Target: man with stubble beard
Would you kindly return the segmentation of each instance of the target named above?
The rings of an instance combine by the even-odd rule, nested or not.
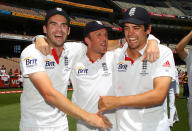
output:
[[[21,96],[21,112],[20,131],[68,131],[67,114],[79,119],[83,120],[89,124],[93,126],[101,127],[105,129],[111,126],[111,125],[107,118],[106,118],[101,115],[91,114],[73,104],[66,96],[67,91],[67,87],[69,76],[71,71],[71,67],[76,59],[79,57],[77,52],[81,52],[84,50],[79,50],[81,45],[68,43],[65,42],[70,32],[69,22],[70,22],[69,18],[63,9],[59,8],[56,8],[48,11],[45,17],[45,24],[43,27],[43,31],[46,35],[48,44],[52,47],[52,54],[45,56],[36,49],[34,44],[30,45],[23,50],[20,60],[21,70],[24,77],[24,85],[23,92]]]

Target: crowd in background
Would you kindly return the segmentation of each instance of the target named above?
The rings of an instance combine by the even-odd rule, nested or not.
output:
[[[7,73],[5,65],[2,65],[0,69],[0,83],[4,86],[10,86],[11,80],[11,78],[17,78],[17,82],[20,86],[21,87],[22,87],[23,79],[23,78],[20,71],[16,68],[14,71],[11,67],[10,69]]]

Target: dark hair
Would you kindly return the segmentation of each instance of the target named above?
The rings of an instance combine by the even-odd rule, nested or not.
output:
[[[44,25],[47,25],[49,18],[53,16],[58,14],[64,16],[67,21],[68,27],[70,23],[70,19],[66,12],[61,8],[57,7],[53,9],[47,11],[44,22]]]
[[[151,24],[144,24],[144,31],[147,31],[149,29],[150,25]],[[124,25],[122,25],[123,31],[124,29]]]
[[[148,24],[144,24],[144,31],[147,31],[149,29],[150,25]]]

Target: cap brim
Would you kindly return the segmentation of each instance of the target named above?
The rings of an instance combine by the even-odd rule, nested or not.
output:
[[[91,29],[88,29],[86,28],[86,29],[84,29],[84,37],[87,37],[89,33],[93,32],[104,28],[107,28],[103,25]],[[89,28],[89,27],[88,27]]]
[[[138,25],[140,25],[144,24],[144,21],[139,20],[134,18],[129,18],[120,20],[119,21],[120,24],[127,23],[127,22],[130,23]]]

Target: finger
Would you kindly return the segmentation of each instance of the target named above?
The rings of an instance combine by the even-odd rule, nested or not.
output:
[[[153,58],[155,62],[158,58],[158,57],[157,53],[155,53]]]
[[[150,54],[147,54],[146,56],[146,60],[150,62]]]
[[[51,52],[52,48],[51,46],[48,46],[48,50],[47,53],[50,54],[51,54],[52,50]],[[48,43],[47,39],[44,40]]]
[[[41,48],[43,55],[47,55],[46,50],[46,48],[42,46]]]
[[[107,126],[107,128],[111,128],[112,127],[112,123],[106,118],[104,121]]]
[[[101,96],[98,102],[98,108],[99,110],[102,106],[102,99]]]
[[[45,49],[46,55],[51,54],[51,47],[50,46],[46,46]]]
[[[142,61],[146,60],[147,56],[146,58],[146,54],[145,52],[142,60]]]
[[[160,56],[160,53],[158,49],[157,58],[157,60]]]
[[[153,54],[149,54],[148,57],[149,57],[148,61],[151,62],[153,62]]]
[[[101,116],[104,122],[107,127],[107,128],[111,128],[112,126],[112,125],[108,118],[102,115],[103,116]]]

